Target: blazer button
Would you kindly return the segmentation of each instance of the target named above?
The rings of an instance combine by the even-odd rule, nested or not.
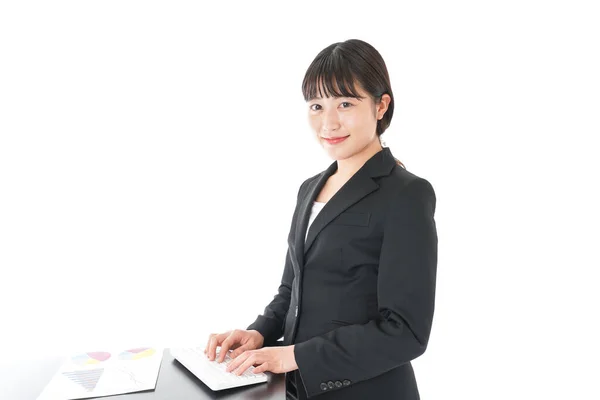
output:
[[[328,389],[328,385],[325,383],[321,383],[320,386],[323,391],[326,391]]]
[[[328,384],[327,384],[330,389],[333,389],[335,386],[333,382],[331,381],[329,381]]]
[[[336,387],[339,388],[343,386],[342,382],[338,381],[336,381],[335,384]]]
[[[344,386],[349,386],[351,383],[352,382],[348,380],[344,380],[343,383]]]

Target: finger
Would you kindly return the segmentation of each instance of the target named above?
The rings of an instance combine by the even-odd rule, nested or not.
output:
[[[214,335],[215,334],[210,334],[208,338],[204,353],[208,356],[209,351],[210,347],[210,344],[211,340]]]
[[[243,374],[249,367],[254,365],[255,363],[259,363],[258,359],[257,358],[257,353],[253,353],[252,355],[247,358],[246,359],[234,372],[237,376],[239,376]]]
[[[253,369],[253,373],[256,374],[267,371],[269,371],[268,362],[265,362],[260,365],[256,367]]]
[[[220,353],[217,362],[221,363],[224,359],[231,346],[236,343],[239,339],[239,336],[236,331],[234,331],[222,342],[221,347]]]
[[[211,361],[211,355],[215,352],[216,348],[216,336],[212,336],[209,340],[208,348],[207,352],[207,356]]]
[[[239,347],[231,353],[230,354],[230,358],[234,359],[238,356],[246,351],[250,348],[250,345],[248,344]]]
[[[237,368],[252,355],[252,351],[242,353],[239,357],[237,357],[233,360],[232,360],[226,369],[227,372],[231,372],[235,370]]]
[[[224,335],[223,334],[219,334],[212,337],[211,339],[209,351],[209,360],[214,361],[216,356],[216,349],[224,339]]]
[[[206,346],[204,352],[206,354],[208,354],[210,343],[211,338],[215,335],[215,334],[210,333],[212,334],[209,334]]]

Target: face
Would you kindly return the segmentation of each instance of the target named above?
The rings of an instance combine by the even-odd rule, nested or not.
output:
[[[389,95],[383,95],[380,103],[376,104],[370,95],[356,82],[356,91],[364,98],[360,99],[351,97],[333,97],[315,98],[307,102],[309,123],[316,135],[317,139],[332,159],[341,160],[351,157],[373,146],[380,146],[376,131],[377,121],[383,117],[391,99]],[[340,141],[327,141],[331,138],[346,138]]]

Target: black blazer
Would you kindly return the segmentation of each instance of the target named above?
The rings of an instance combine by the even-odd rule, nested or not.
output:
[[[338,169],[335,161],[324,171],[304,181],[300,188],[288,238],[288,248],[283,275],[277,294],[264,311],[247,329],[255,329],[265,337],[264,346],[273,346],[283,334],[283,345],[295,344],[294,352],[299,369],[286,374],[286,390],[289,398],[307,399],[318,395],[321,400],[338,399],[394,399],[411,400],[420,398],[413,370],[410,361],[423,354],[427,346],[433,320],[438,240],[434,217],[436,198],[433,187],[428,181],[413,174],[398,165],[389,148],[385,147],[369,159],[338,191],[326,204],[310,226],[305,245],[305,236],[312,205],[327,180]]]

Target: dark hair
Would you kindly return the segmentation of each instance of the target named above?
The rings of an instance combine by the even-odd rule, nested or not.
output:
[[[375,103],[379,103],[383,94],[388,94],[391,99],[387,109],[382,118],[377,121],[376,133],[379,138],[390,125],[393,116],[394,106],[394,99],[390,83],[389,75],[384,60],[378,51],[371,45],[364,41],[357,39],[350,39],[343,42],[338,42],[330,45],[324,49],[317,55],[308,68],[302,83],[302,91],[305,101],[309,101],[318,96],[364,98],[356,93],[355,81],[369,94]],[[398,164],[405,168],[404,164],[396,159]]]

